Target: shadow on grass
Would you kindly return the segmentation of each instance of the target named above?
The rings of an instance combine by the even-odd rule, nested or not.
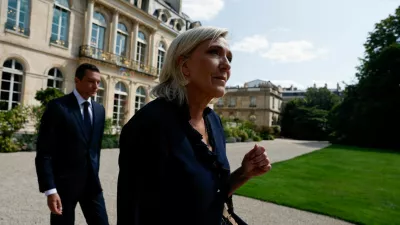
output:
[[[333,144],[328,148],[335,149],[344,149],[352,151],[367,152],[372,152],[390,154],[400,154],[400,148],[399,150],[391,149],[384,149],[372,148],[368,148],[355,146],[343,145],[337,144]]]

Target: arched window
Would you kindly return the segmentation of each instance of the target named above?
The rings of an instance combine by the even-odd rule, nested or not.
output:
[[[23,34],[29,36],[29,29],[30,25],[29,23],[30,15],[30,11],[31,1],[29,0],[8,0],[7,20],[6,25],[6,29],[13,30],[15,31]]]
[[[95,12],[93,15],[93,20],[91,38],[91,46],[103,50],[105,46],[104,47],[105,41],[105,34],[107,26],[106,20],[105,19],[103,15],[99,12]]]
[[[61,45],[68,48],[69,21],[70,10],[69,1],[67,0],[55,0],[53,14],[53,15],[51,40],[49,40],[53,43]]]
[[[136,91],[135,106],[135,113],[141,109],[145,104],[146,98],[146,90],[142,87],[138,87]]]
[[[94,100],[100,104],[104,105],[105,88],[104,87],[103,80],[101,80],[98,86],[98,90],[95,96],[94,95]]]
[[[147,43],[145,34],[141,31],[139,31],[138,34],[137,48],[136,61],[140,62],[139,63],[139,64],[143,64],[145,63],[146,55],[146,49]]]
[[[60,70],[56,68],[53,68],[49,71],[48,76],[47,87],[50,88],[56,88],[60,90],[62,89],[63,80],[63,76]]]
[[[120,23],[119,22],[117,31],[116,50],[116,54],[119,55],[123,56],[127,56],[127,51],[126,53],[127,47],[128,31],[128,30],[124,24]]]
[[[23,66],[19,62],[14,59],[11,59],[4,62],[3,66],[3,70],[1,79],[0,94],[0,110],[10,110],[21,103],[21,95],[23,84],[23,73],[24,75]]]
[[[118,82],[115,86],[114,102],[113,117],[113,125],[117,126],[118,127],[122,127],[124,122],[124,116],[126,108],[127,98],[128,94],[126,86],[121,82]]]
[[[158,74],[160,74],[163,66],[165,55],[166,50],[165,45],[163,42],[160,42],[158,49],[158,55],[157,64],[157,68]]]

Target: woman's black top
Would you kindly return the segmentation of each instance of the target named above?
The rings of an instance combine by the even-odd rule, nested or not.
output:
[[[150,224],[181,225],[220,225],[224,204],[228,195],[228,180],[230,173],[230,168],[226,153],[224,133],[220,118],[212,109],[206,108],[203,114],[213,151],[209,150],[202,140],[202,136],[189,123],[190,117],[187,105],[180,105],[162,98],[158,98],[148,104],[136,113],[128,123],[123,127],[120,137],[119,171],[117,201],[117,225],[146,225]]]

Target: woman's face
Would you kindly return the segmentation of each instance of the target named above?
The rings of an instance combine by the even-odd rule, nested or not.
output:
[[[193,91],[197,94],[211,99],[214,98],[218,98],[223,96],[225,92],[225,87],[226,83],[230,77],[230,74],[232,55],[227,42],[225,38],[219,37],[218,39],[205,41],[198,45],[184,64],[183,63],[182,71],[188,83],[186,87],[188,90]]]

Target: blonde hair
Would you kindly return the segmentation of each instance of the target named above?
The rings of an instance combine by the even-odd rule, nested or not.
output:
[[[179,56],[188,57],[197,46],[204,41],[211,39],[214,40],[220,37],[226,38],[228,32],[226,29],[214,27],[198,27],[182,33],[175,38],[168,49],[164,64],[159,78],[160,82],[157,86],[156,85],[150,93],[156,97],[163,97],[170,101],[176,100],[180,104],[187,102],[186,81],[181,71],[183,63],[178,64]]]

